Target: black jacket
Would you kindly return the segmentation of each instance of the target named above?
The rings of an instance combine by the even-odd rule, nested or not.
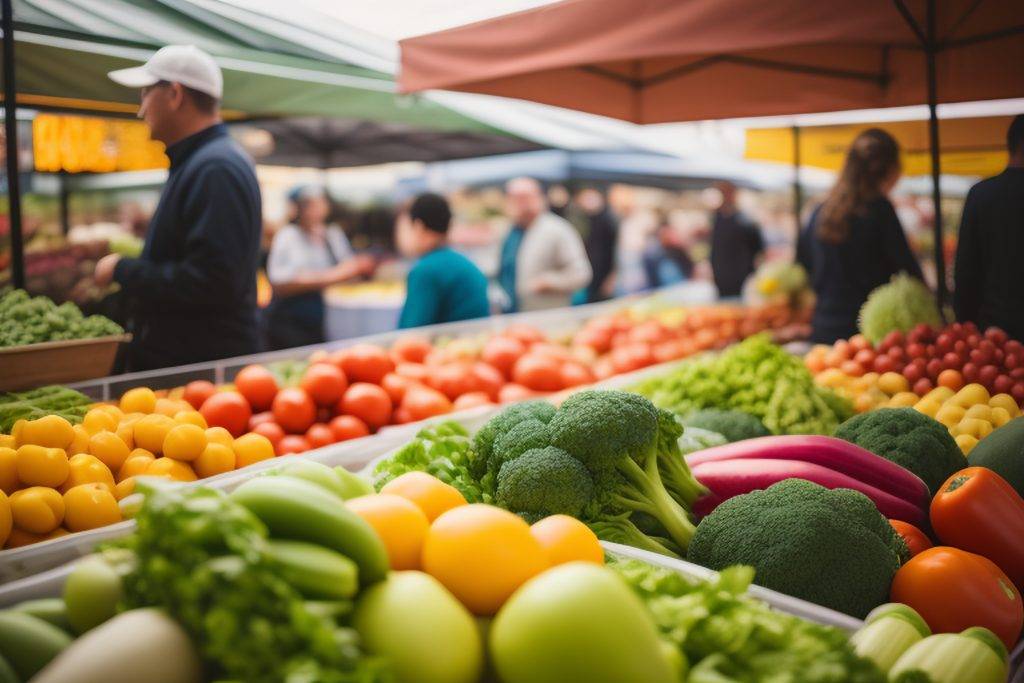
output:
[[[754,272],[756,259],[764,250],[764,242],[759,226],[739,210],[728,213],[715,211],[711,233],[711,246],[710,259],[714,281],[721,298],[741,296],[744,281]]]
[[[1022,273],[1024,262],[1024,167],[1006,168],[1002,174],[980,182],[971,189],[965,201],[960,228],[956,260],[954,305],[958,320],[973,321],[982,328],[994,325],[1001,327],[1013,338],[1024,341],[1024,289]]]
[[[923,280],[921,269],[912,252],[893,206],[887,198],[880,197],[867,203],[851,216],[849,234],[844,242],[837,244],[822,241],[817,234],[817,220],[820,209],[816,210],[797,241],[797,260],[807,270],[817,299],[812,324],[812,340],[819,343],[830,343],[856,334],[859,310],[873,289],[888,282],[893,275],[902,271]]]
[[[125,369],[132,371],[186,364],[257,352],[259,348],[256,318],[256,279],[262,223],[260,192],[251,160],[229,136],[225,125],[218,123],[167,148],[171,171],[151,221],[141,257],[120,259],[113,278],[121,284],[132,308],[132,331],[134,335]]]

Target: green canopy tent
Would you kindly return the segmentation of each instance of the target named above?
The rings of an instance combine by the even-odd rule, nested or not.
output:
[[[387,67],[391,60],[364,45],[338,46],[336,28],[330,39],[315,29],[218,0],[3,0],[3,36],[14,35],[15,41],[3,40],[4,99],[13,280],[17,286],[23,285],[20,203],[16,148],[15,107],[127,116],[137,111],[138,93],[112,83],[106,73],[143,62],[158,48],[167,44],[194,44],[212,54],[224,72],[223,110],[228,120],[257,120],[299,116],[371,121],[397,126],[401,130],[424,130],[439,136],[450,132],[458,148],[465,150],[467,133],[516,140],[503,131],[422,97],[399,96]],[[537,145],[520,139],[521,149],[537,149]],[[517,151],[500,144],[497,151]],[[359,65],[343,58],[349,53]]]

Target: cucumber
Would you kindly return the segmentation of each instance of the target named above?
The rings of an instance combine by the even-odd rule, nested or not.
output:
[[[333,469],[340,480],[345,490],[344,499],[347,500],[365,495],[370,495],[376,493],[369,480],[355,473],[348,470],[343,466],[338,466]]]
[[[0,656],[0,683],[22,683],[20,679],[10,664],[1,654]]]
[[[301,541],[277,540],[269,540],[268,545],[268,555],[278,564],[281,576],[306,598],[320,600],[330,600],[347,599],[353,597],[358,589],[358,569],[356,564],[349,558],[325,547]]]
[[[270,476],[281,476],[300,479],[310,482],[333,494],[342,500],[346,499],[346,489],[333,469],[321,463],[307,460],[299,460],[284,467],[279,471]]]
[[[0,611],[0,656],[4,657],[21,679],[28,680],[41,670],[72,642],[71,637],[59,628],[37,617],[17,611]]]
[[[10,609],[14,611],[28,614],[43,620],[69,633],[73,631],[68,618],[66,604],[62,598],[44,598],[21,602]]]
[[[377,534],[363,519],[347,508],[338,497],[307,481],[284,476],[268,476],[250,479],[229,495],[236,502],[247,508],[265,524],[273,537],[315,543],[337,551],[353,560],[358,567],[360,584],[364,586],[382,580],[388,572],[388,558],[384,544]]]

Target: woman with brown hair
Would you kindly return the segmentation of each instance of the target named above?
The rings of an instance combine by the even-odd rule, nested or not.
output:
[[[823,203],[816,209],[798,239],[797,260],[808,271],[817,299],[812,324],[812,341],[819,343],[830,343],[856,334],[859,310],[871,290],[887,282],[895,273],[904,272],[920,279],[922,275],[920,267],[911,251],[895,210],[887,196],[899,179],[901,170],[899,145],[891,135],[880,129],[868,129],[857,136],[850,147],[840,176]]]

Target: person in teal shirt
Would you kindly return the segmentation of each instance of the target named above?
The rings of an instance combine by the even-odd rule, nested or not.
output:
[[[406,300],[400,316],[399,327],[406,328],[485,317],[491,313],[487,293],[488,282],[485,275],[469,259],[453,250],[447,245],[447,233],[451,220],[451,210],[444,197],[428,192],[417,197],[407,210],[399,215],[396,227],[396,241],[399,249],[404,256],[418,259],[408,275]]]

